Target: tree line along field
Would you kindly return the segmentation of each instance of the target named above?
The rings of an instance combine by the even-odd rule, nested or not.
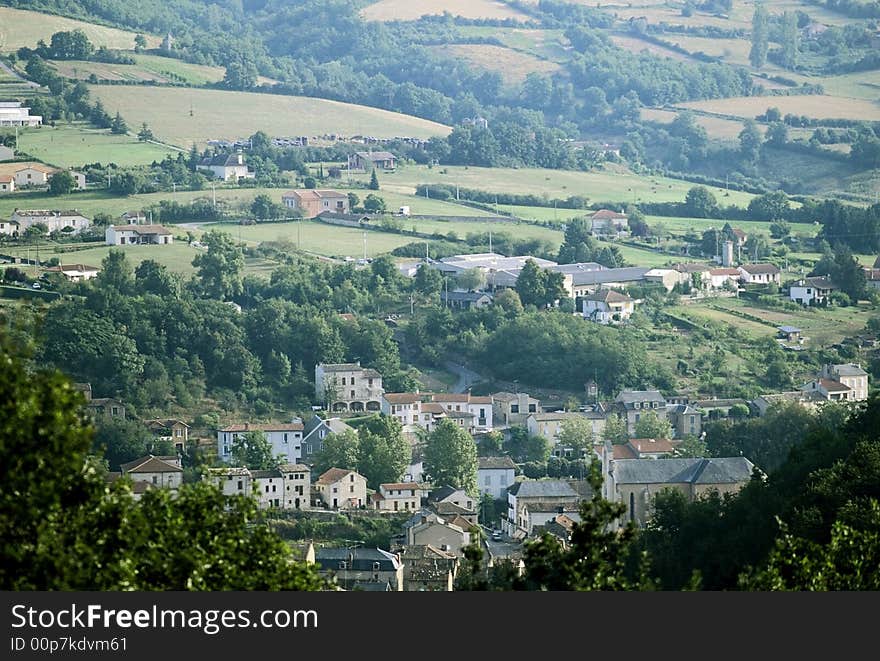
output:
[[[272,136],[361,135],[391,138],[401,136],[424,138],[447,135],[452,129],[448,126],[411,116],[369,107],[315,98],[189,88],[109,86],[89,85],[93,99],[100,100],[111,115],[119,111],[131,127],[146,122],[159,140],[185,148],[195,144],[203,148],[210,139],[243,139],[261,129]]]
[[[367,6],[361,12],[361,16],[368,21],[407,21],[416,20],[424,15],[438,15],[447,12],[455,16],[473,19],[487,18],[528,20],[529,16],[502,2],[495,0],[381,0]]]
[[[48,43],[53,33],[63,31],[82,30],[96,47],[106,46],[107,48],[129,50],[133,48],[136,33],[54,15],[5,7],[0,7],[0,52],[6,53],[13,52],[22,47],[34,47],[40,39]],[[149,49],[160,46],[161,38],[154,35],[144,34]]]
[[[19,130],[19,150],[47,163],[59,167],[80,167],[88,163],[115,163],[120,166],[130,166],[147,164],[164,159],[168,154],[177,155],[177,151],[164,146],[151,143],[141,142],[135,137],[127,135],[115,135],[106,129],[98,129],[83,122],[73,122],[69,124],[60,123],[53,127],[47,125],[37,128]]]
[[[802,95],[796,96],[742,97],[678,103],[676,107],[702,111],[719,115],[752,118],[764,113],[769,108],[774,107],[779,109],[782,114],[804,115],[816,119],[845,119],[871,121],[880,121],[880,105],[871,100],[823,95]]]
[[[159,84],[185,84],[197,86],[220,82],[224,75],[224,68],[190,63],[172,58],[143,54],[130,54],[135,60],[136,64],[118,64],[77,60],[49,61],[59,74],[69,79],[88,80],[93,76],[99,80],[139,82],[152,81]]]

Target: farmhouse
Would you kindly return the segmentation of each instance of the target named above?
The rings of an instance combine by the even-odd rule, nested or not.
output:
[[[160,487],[176,490],[182,485],[183,477],[183,471],[178,457],[172,457],[148,455],[121,465],[122,474],[131,477],[134,482],[145,482],[151,486]]]
[[[14,172],[15,184],[18,188],[43,186],[47,185],[50,177],[59,170],[35,163],[30,163]]]
[[[16,209],[11,216],[11,221],[18,224],[20,233],[24,233],[29,227],[40,224],[46,227],[49,233],[66,230],[72,233],[77,233],[90,226],[90,220],[74,210],[65,211],[49,210],[22,210]]]
[[[542,412],[540,401],[523,392],[514,393],[506,392],[500,392],[492,395],[493,403],[493,420],[497,426],[506,427],[512,425],[521,425],[525,423],[529,415]]]
[[[232,154],[219,154],[202,160],[199,164],[199,168],[210,171],[216,179],[227,181],[238,181],[242,179],[251,179],[255,177],[255,173],[249,169],[244,162],[243,156],[240,152]]]
[[[382,384],[382,375],[374,369],[362,367],[359,361],[353,364],[328,364],[320,363],[315,366],[315,397],[324,404],[327,409],[336,412],[344,411],[359,412],[367,411],[378,412],[382,409],[381,401],[384,391]]]
[[[46,273],[61,273],[69,282],[78,282],[82,280],[88,280],[97,276],[100,270],[100,267],[89,266],[81,264],[61,264],[46,269]]]
[[[779,268],[772,264],[766,263],[759,263],[757,264],[749,264],[738,267],[741,281],[746,284],[755,284],[780,283],[780,272]]]
[[[395,155],[387,151],[357,152],[349,157],[348,166],[350,170],[354,170],[367,171],[372,168],[387,170],[391,170],[395,169],[396,159]]]
[[[173,243],[173,236],[171,231],[161,225],[110,225],[105,231],[105,245],[167,245]]]
[[[330,468],[318,478],[315,484],[316,492],[325,507],[333,509],[348,509],[363,508],[367,503],[366,478],[352,470],[336,468]]]
[[[14,192],[15,188],[15,180],[14,176],[8,175],[0,175],[0,193],[7,193]]]
[[[611,289],[602,289],[594,293],[581,298],[583,317],[602,324],[615,324],[628,320],[633,313],[635,306],[635,300],[626,295]]]
[[[319,189],[302,189],[289,191],[282,195],[282,203],[285,207],[300,210],[305,218],[313,218],[325,212],[331,212],[343,214],[349,214],[349,202],[347,194],[333,190]]]
[[[593,234],[602,235],[618,235],[629,231],[628,220],[628,216],[625,214],[606,209],[597,210],[591,217],[591,230]]]
[[[42,125],[42,116],[30,116],[30,107],[22,107],[22,102],[0,102],[0,126],[26,126],[33,127]]]
[[[816,305],[823,305],[829,302],[831,293],[836,289],[833,283],[826,276],[821,277],[809,277],[798,281],[790,286],[789,298],[793,301],[805,306]]]

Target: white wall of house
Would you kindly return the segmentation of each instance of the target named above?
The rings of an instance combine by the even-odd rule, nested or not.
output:
[[[478,469],[478,485],[481,494],[486,494],[495,499],[501,499],[505,497],[508,487],[514,484],[515,480],[515,471],[512,467],[505,469]]]
[[[276,430],[255,430],[250,431],[263,431],[272,447],[273,456],[284,455],[288,463],[298,463],[302,457],[302,442],[303,434],[302,430]],[[232,448],[236,437],[245,435],[248,431],[232,432],[220,430],[217,434],[218,455],[222,461],[229,461],[232,456]]]

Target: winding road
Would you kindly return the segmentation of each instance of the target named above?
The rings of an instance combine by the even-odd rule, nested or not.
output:
[[[452,388],[451,392],[456,393],[462,393],[467,392],[472,385],[483,380],[481,375],[469,369],[465,366],[454,362],[447,362],[445,365],[446,369],[458,376],[458,380]]]

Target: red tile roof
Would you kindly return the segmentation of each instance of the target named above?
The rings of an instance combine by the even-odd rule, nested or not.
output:
[[[254,431],[270,432],[279,431],[301,431],[305,428],[302,422],[295,422],[293,423],[254,423],[234,424],[219,430],[222,432],[228,432],[232,433]]]

